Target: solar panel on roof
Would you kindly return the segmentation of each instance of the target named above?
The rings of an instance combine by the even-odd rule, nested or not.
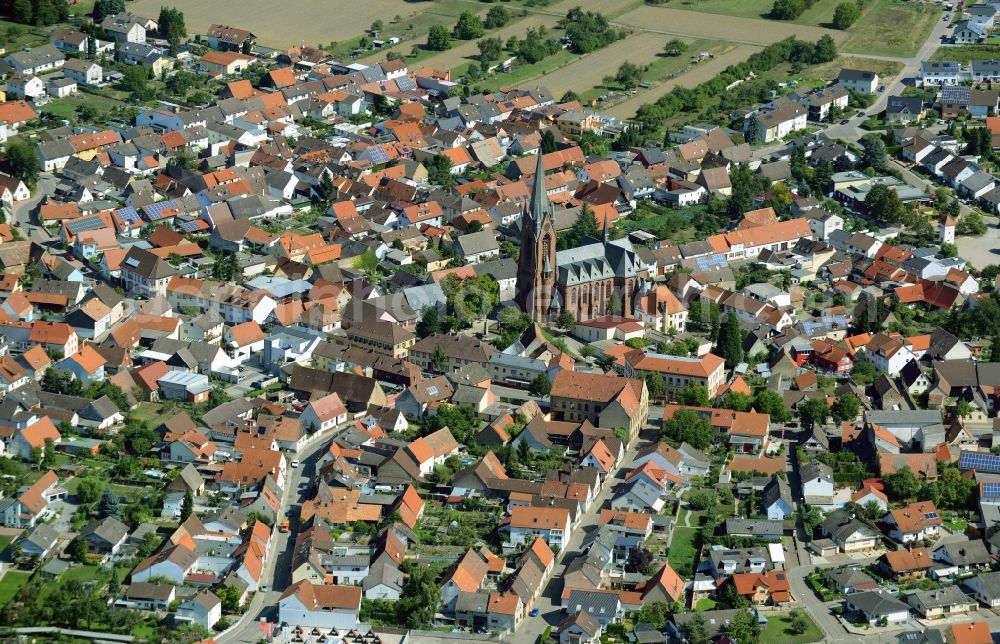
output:
[[[67,223],[67,228],[71,233],[76,234],[83,232],[99,229],[105,227],[105,222],[98,217],[85,217]]]
[[[961,453],[959,464],[959,469],[971,469],[985,472],[1000,473],[1000,455],[996,455],[982,452],[971,452],[965,451]]]
[[[127,207],[116,211],[116,215],[123,221],[127,223],[136,223],[142,220],[136,208],[132,207]]]
[[[982,491],[982,495],[988,497],[996,497],[1000,496],[1000,482],[988,482],[983,484]]]
[[[179,228],[184,232],[193,232],[197,231],[201,229],[201,221],[196,220],[196,221],[185,222],[179,225]]]

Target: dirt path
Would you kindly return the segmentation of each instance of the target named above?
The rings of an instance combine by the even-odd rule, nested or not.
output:
[[[665,41],[662,35],[643,32],[638,32],[605,48],[581,57],[561,68],[541,77],[520,82],[518,86],[539,86],[547,88],[553,95],[560,96],[567,90],[581,91],[601,84],[603,77],[616,74],[620,65],[626,61],[642,66],[655,60]]]
[[[743,60],[759,48],[751,45],[740,45],[705,62],[688,72],[668,81],[664,82],[649,90],[640,92],[626,100],[604,111],[613,116],[621,118],[630,118],[634,116],[637,110],[641,105],[654,102],[660,97],[666,94],[675,86],[692,87],[712,78],[728,66]]]

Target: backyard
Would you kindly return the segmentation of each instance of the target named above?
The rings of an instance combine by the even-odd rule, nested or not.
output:
[[[15,571],[7,571],[0,581],[0,607],[6,606],[22,587],[27,583],[31,576],[31,573]]]
[[[788,614],[769,614],[767,616],[767,624],[762,634],[761,641],[766,642],[781,642],[785,644],[806,644],[821,641],[823,636],[817,625],[807,615],[808,627],[804,633],[795,633],[791,627],[792,619]]]

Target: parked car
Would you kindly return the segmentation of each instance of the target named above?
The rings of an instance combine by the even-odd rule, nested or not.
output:
[[[534,608],[530,611],[529,616],[532,617],[537,617],[539,614],[539,610],[538,608]]]
[[[300,461],[296,459],[291,462],[291,466],[292,468],[296,468],[299,466],[300,462]]]
[[[846,125],[850,123],[849,119],[845,119],[840,122],[840,125]]]

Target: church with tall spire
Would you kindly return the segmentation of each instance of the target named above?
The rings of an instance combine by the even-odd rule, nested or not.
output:
[[[518,306],[538,322],[552,322],[562,311],[569,311],[577,322],[613,314],[632,316],[635,299],[644,283],[638,258],[628,239],[610,240],[607,219],[604,223],[602,239],[584,238],[576,248],[556,251],[555,212],[546,196],[543,156],[538,154],[531,199],[522,216],[520,253],[518,263],[515,299]]]

